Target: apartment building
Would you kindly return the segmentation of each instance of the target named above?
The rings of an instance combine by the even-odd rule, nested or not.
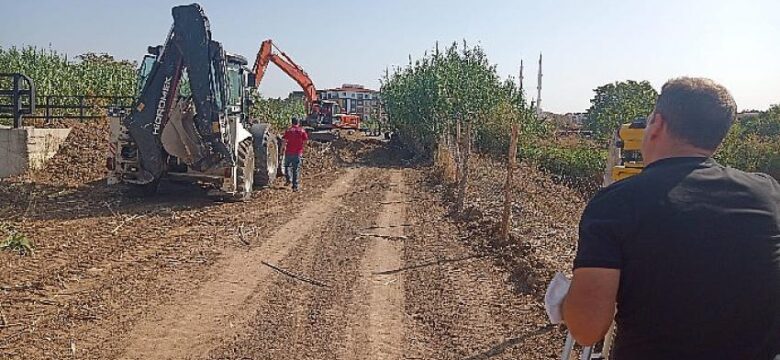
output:
[[[335,101],[339,103],[345,113],[352,113],[359,114],[365,121],[370,117],[377,118],[380,113],[380,99],[378,91],[366,88],[362,85],[356,84],[344,84],[340,87],[331,89],[317,90],[321,99]]]

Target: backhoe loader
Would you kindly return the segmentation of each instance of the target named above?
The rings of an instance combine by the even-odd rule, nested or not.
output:
[[[110,116],[110,141],[107,163],[109,184],[129,184],[147,194],[155,193],[161,178],[198,183],[208,187],[212,195],[240,200],[248,199],[254,187],[269,185],[275,178],[279,160],[277,142],[270,125],[256,122],[248,116],[251,104],[250,93],[255,87],[254,75],[247,67],[248,61],[243,56],[227,54],[220,43],[213,40],[208,20],[200,6],[194,4],[172,8],[173,24],[164,44],[160,46],[150,47],[139,69],[139,94],[130,113]]]

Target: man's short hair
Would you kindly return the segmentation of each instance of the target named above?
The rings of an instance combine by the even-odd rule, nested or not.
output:
[[[733,98],[725,87],[707,78],[682,77],[670,80],[663,86],[655,107],[655,113],[661,114],[663,118],[667,123],[671,134],[688,143],[699,148],[710,150],[715,150],[719,145],[728,132],[736,117],[736,105]]]
[[[296,117],[292,117],[291,120],[291,124],[294,125],[298,125],[300,124],[300,120]]]

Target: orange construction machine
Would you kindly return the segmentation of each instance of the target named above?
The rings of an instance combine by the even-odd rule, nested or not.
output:
[[[333,101],[321,100],[309,75],[285,53],[273,44],[272,40],[268,39],[262,42],[260,49],[257,55],[253,71],[256,75],[255,83],[260,84],[269,63],[272,62],[301,86],[305,95],[307,116],[302,122],[303,126],[315,131],[320,130],[343,129],[360,130],[360,116],[353,114],[343,114],[339,104]]]

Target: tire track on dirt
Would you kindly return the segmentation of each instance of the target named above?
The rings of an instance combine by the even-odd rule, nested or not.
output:
[[[212,348],[215,341],[229,336],[243,327],[247,320],[244,314],[252,312],[256,302],[268,285],[267,277],[274,271],[261,264],[261,259],[275,264],[284,259],[304,236],[325,224],[333,211],[341,202],[340,197],[346,193],[357,172],[349,169],[318,199],[313,201],[261,245],[246,252],[236,251],[214,265],[216,275],[202,285],[193,293],[185,295],[159,308],[154,316],[148,317],[133,330],[122,358],[135,359],[154,359],[185,358],[191,356],[203,356]]]
[[[347,343],[340,358],[351,359],[401,359],[404,339],[404,285],[403,274],[398,272],[384,273],[402,268],[401,255],[404,247],[399,240],[403,239],[407,197],[403,171],[392,169],[390,177],[390,188],[386,194],[382,210],[377,217],[373,232],[368,236],[372,241],[361,263],[361,276],[350,313],[352,325],[347,333]]]
[[[350,193],[345,195],[341,205],[328,220],[328,225],[312,232],[291,251],[289,256],[276,265],[288,271],[323,283],[328,286],[317,286],[280,274],[274,276],[275,280],[258,300],[258,310],[253,314],[246,331],[237,334],[231,339],[224,339],[223,344],[209,353],[208,359],[336,359],[342,346],[348,326],[347,315],[360,274],[360,266],[370,239],[359,236],[375,224],[375,220],[388,187],[386,172],[380,169],[360,168]]]
[[[84,359],[116,358],[126,345],[126,334],[149,313],[180,295],[192,292],[203,282],[214,276],[210,269],[218,259],[239,249],[258,247],[290,219],[286,214],[305,205],[312,198],[319,198],[325,190],[343,171],[339,170],[318,176],[307,187],[305,193],[293,193],[280,186],[257,192],[250,201],[238,203],[218,203],[182,189],[169,189],[156,198],[139,200],[110,196],[101,191],[87,199],[90,210],[82,210],[52,226],[56,220],[33,221],[36,226],[32,238],[46,240],[37,244],[36,257],[19,257],[20,266],[14,269],[14,262],[2,263],[0,267],[0,283],[19,284],[13,287],[0,284],[0,311],[8,320],[22,325],[11,329],[0,328],[0,359],[51,359],[77,356]],[[145,216],[131,222],[112,235],[117,223],[105,203],[110,203],[112,210],[126,218],[140,214]],[[243,225],[249,245],[243,244],[239,238],[239,228]]]

